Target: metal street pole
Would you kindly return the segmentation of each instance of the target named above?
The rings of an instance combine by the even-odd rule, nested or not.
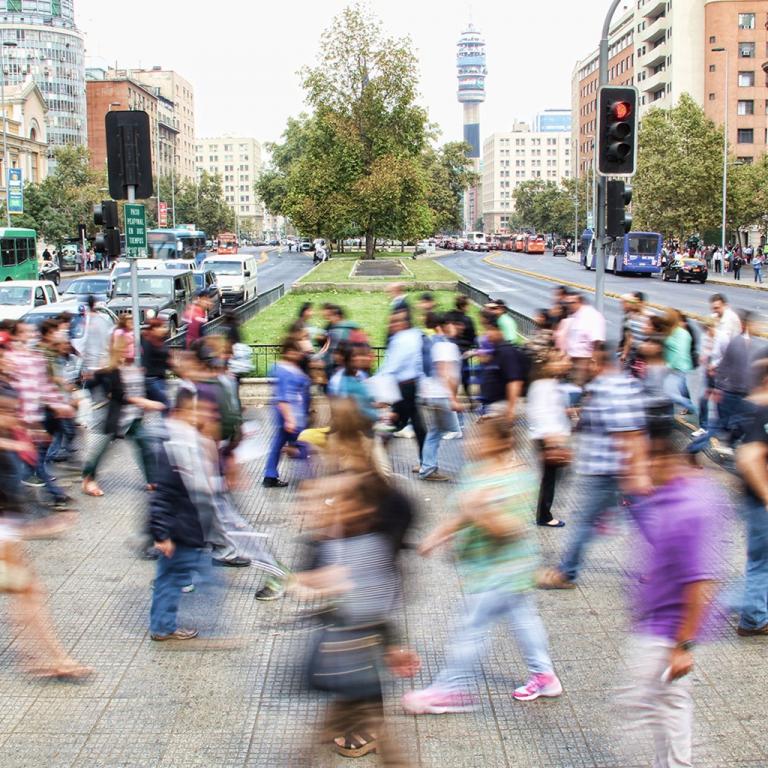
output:
[[[132,307],[133,330],[134,336],[134,362],[136,366],[141,366],[141,338],[140,334],[141,324],[138,284],[138,273],[137,258],[130,259],[130,276]],[[135,203],[135,186],[129,185],[127,188],[127,203]]]
[[[172,172],[171,186],[172,206],[172,223],[174,230],[176,227],[176,221],[175,198],[175,164],[176,158],[175,153],[173,157]]]
[[[578,254],[579,231],[578,230],[579,190],[579,151],[578,128],[577,126],[577,139],[575,143],[575,171],[574,178],[575,200],[575,212],[574,235],[574,255]]]
[[[596,211],[595,223],[596,227],[596,270],[595,303],[596,309],[602,313],[604,309],[605,297],[605,268],[606,264],[604,243],[605,235],[605,205],[607,181],[602,175],[597,182]],[[614,13],[622,0],[613,0],[604,21],[599,49],[599,86],[608,85],[608,61],[610,26]],[[597,137],[595,156],[599,148],[599,137]]]
[[[160,204],[161,200],[160,195],[160,132],[159,109],[159,98],[156,107],[157,111],[156,128],[156,212],[157,226],[160,227],[159,219],[160,215]]]
[[[722,225],[721,237],[722,257],[725,261],[726,243],[727,209],[727,186],[728,164],[728,116],[729,112],[728,107],[729,85],[729,57],[728,50],[722,46],[715,48],[711,48],[712,52],[725,52],[724,110],[723,131],[724,135],[723,150],[722,200]]]
[[[5,198],[6,218],[7,225],[10,229],[11,224],[11,220],[8,201],[9,189],[9,183],[8,185],[10,161],[7,142],[7,112],[5,96],[5,58],[4,49],[16,47],[16,43],[11,41],[4,41],[0,47],[0,102],[2,102],[3,118],[3,168],[4,178],[3,182],[6,192]]]

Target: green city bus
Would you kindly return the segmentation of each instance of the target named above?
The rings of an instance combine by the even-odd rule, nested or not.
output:
[[[0,281],[13,280],[37,280],[39,275],[38,260],[36,248],[36,233],[34,229],[18,228],[0,228]]]

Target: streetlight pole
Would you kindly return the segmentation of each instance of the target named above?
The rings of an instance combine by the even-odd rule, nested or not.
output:
[[[722,199],[721,245],[722,251],[722,258],[725,259],[726,245],[727,205],[727,185],[728,163],[728,116],[729,112],[728,108],[729,86],[729,59],[728,50],[722,46],[715,48],[711,48],[712,52],[725,52],[725,58],[724,107],[723,132],[724,136],[723,149]]]
[[[175,175],[176,157],[175,152],[173,156],[172,171],[171,185],[172,207],[172,223],[174,230],[176,227],[176,221],[175,198]]]
[[[12,41],[4,41],[0,47],[0,101],[2,102],[3,118],[3,162],[4,182],[6,193],[5,205],[6,211],[6,223],[10,229],[11,223],[8,201],[9,187],[9,172],[10,162],[7,141],[7,107],[5,97],[5,48],[14,48],[17,44]]]

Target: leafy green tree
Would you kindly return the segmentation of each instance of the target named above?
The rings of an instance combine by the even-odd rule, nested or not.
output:
[[[681,238],[719,225],[722,200],[719,193],[722,170],[723,131],[706,117],[702,108],[687,94],[683,94],[675,107],[668,109],[651,109],[644,116],[639,128],[637,172],[633,180],[634,192],[633,216],[636,228],[660,232],[666,236],[677,236]]]
[[[429,176],[429,185],[427,197],[428,203],[433,215],[435,232],[449,233],[461,230],[463,226],[462,195],[467,188],[477,182],[478,176],[473,170],[468,154],[469,145],[463,142],[450,142],[438,148],[427,147],[422,154],[422,162]]]
[[[530,227],[541,233],[565,234],[573,230],[574,216],[574,185],[572,181],[565,186],[561,186],[550,180],[534,179],[520,183],[514,191],[516,219],[524,227]]]

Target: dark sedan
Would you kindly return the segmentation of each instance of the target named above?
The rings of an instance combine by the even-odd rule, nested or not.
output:
[[[706,282],[708,275],[708,270],[706,262],[700,259],[687,257],[669,262],[664,268],[662,272],[662,280],[666,281],[673,280],[679,283],[686,282],[696,281],[702,284]]]
[[[567,249],[566,245],[562,244],[556,244],[552,250],[553,256],[563,256],[563,257],[567,256]]]
[[[97,302],[106,302],[112,297],[112,281],[110,277],[98,277],[87,277],[77,278],[71,281],[64,292],[60,296],[60,301],[74,301],[80,303],[87,303],[88,295],[93,295]]]

